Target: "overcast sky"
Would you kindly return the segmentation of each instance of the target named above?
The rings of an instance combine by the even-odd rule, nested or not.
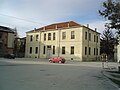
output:
[[[97,28],[100,33],[104,30],[104,26],[105,20],[100,16],[99,15],[98,10],[102,8],[102,4],[104,0],[0,0],[0,25],[9,27],[14,28],[16,27],[18,31],[18,33],[20,37],[24,37],[26,34],[25,32],[32,30],[35,28],[40,28],[40,27],[55,23],[70,21],[74,21],[78,23],[83,25],[90,24],[90,26],[92,29]]]

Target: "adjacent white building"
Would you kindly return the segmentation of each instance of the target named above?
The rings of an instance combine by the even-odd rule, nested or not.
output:
[[[120,40],[119,43],[117,47],[117,61],[120,62]]]

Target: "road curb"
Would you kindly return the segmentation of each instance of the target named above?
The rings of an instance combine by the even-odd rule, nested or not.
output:
[[[104,70],[100,72],[111,81],[111,84],[117,88],[119,89],[117,90],[120,90],[120,86],[112,81],[112,80],[116,80],[120,82],[120,78],[115,77],[111,76],[114,74],[109,72],[111,70]],[[116,75],[115,73],[114,75]],[[120,76],[120,75],[119,74],[119,76]]]

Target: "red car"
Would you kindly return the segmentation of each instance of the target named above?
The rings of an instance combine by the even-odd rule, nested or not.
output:
[[[65,63],[65,59],[61,57],[52,57],[54,58],[50,58],[49,61],[51,63]]]

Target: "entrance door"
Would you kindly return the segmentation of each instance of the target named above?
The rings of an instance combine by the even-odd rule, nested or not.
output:
[[[47,48],[47,58],[50,58],[51,56],[51,45],[48,45]]]

